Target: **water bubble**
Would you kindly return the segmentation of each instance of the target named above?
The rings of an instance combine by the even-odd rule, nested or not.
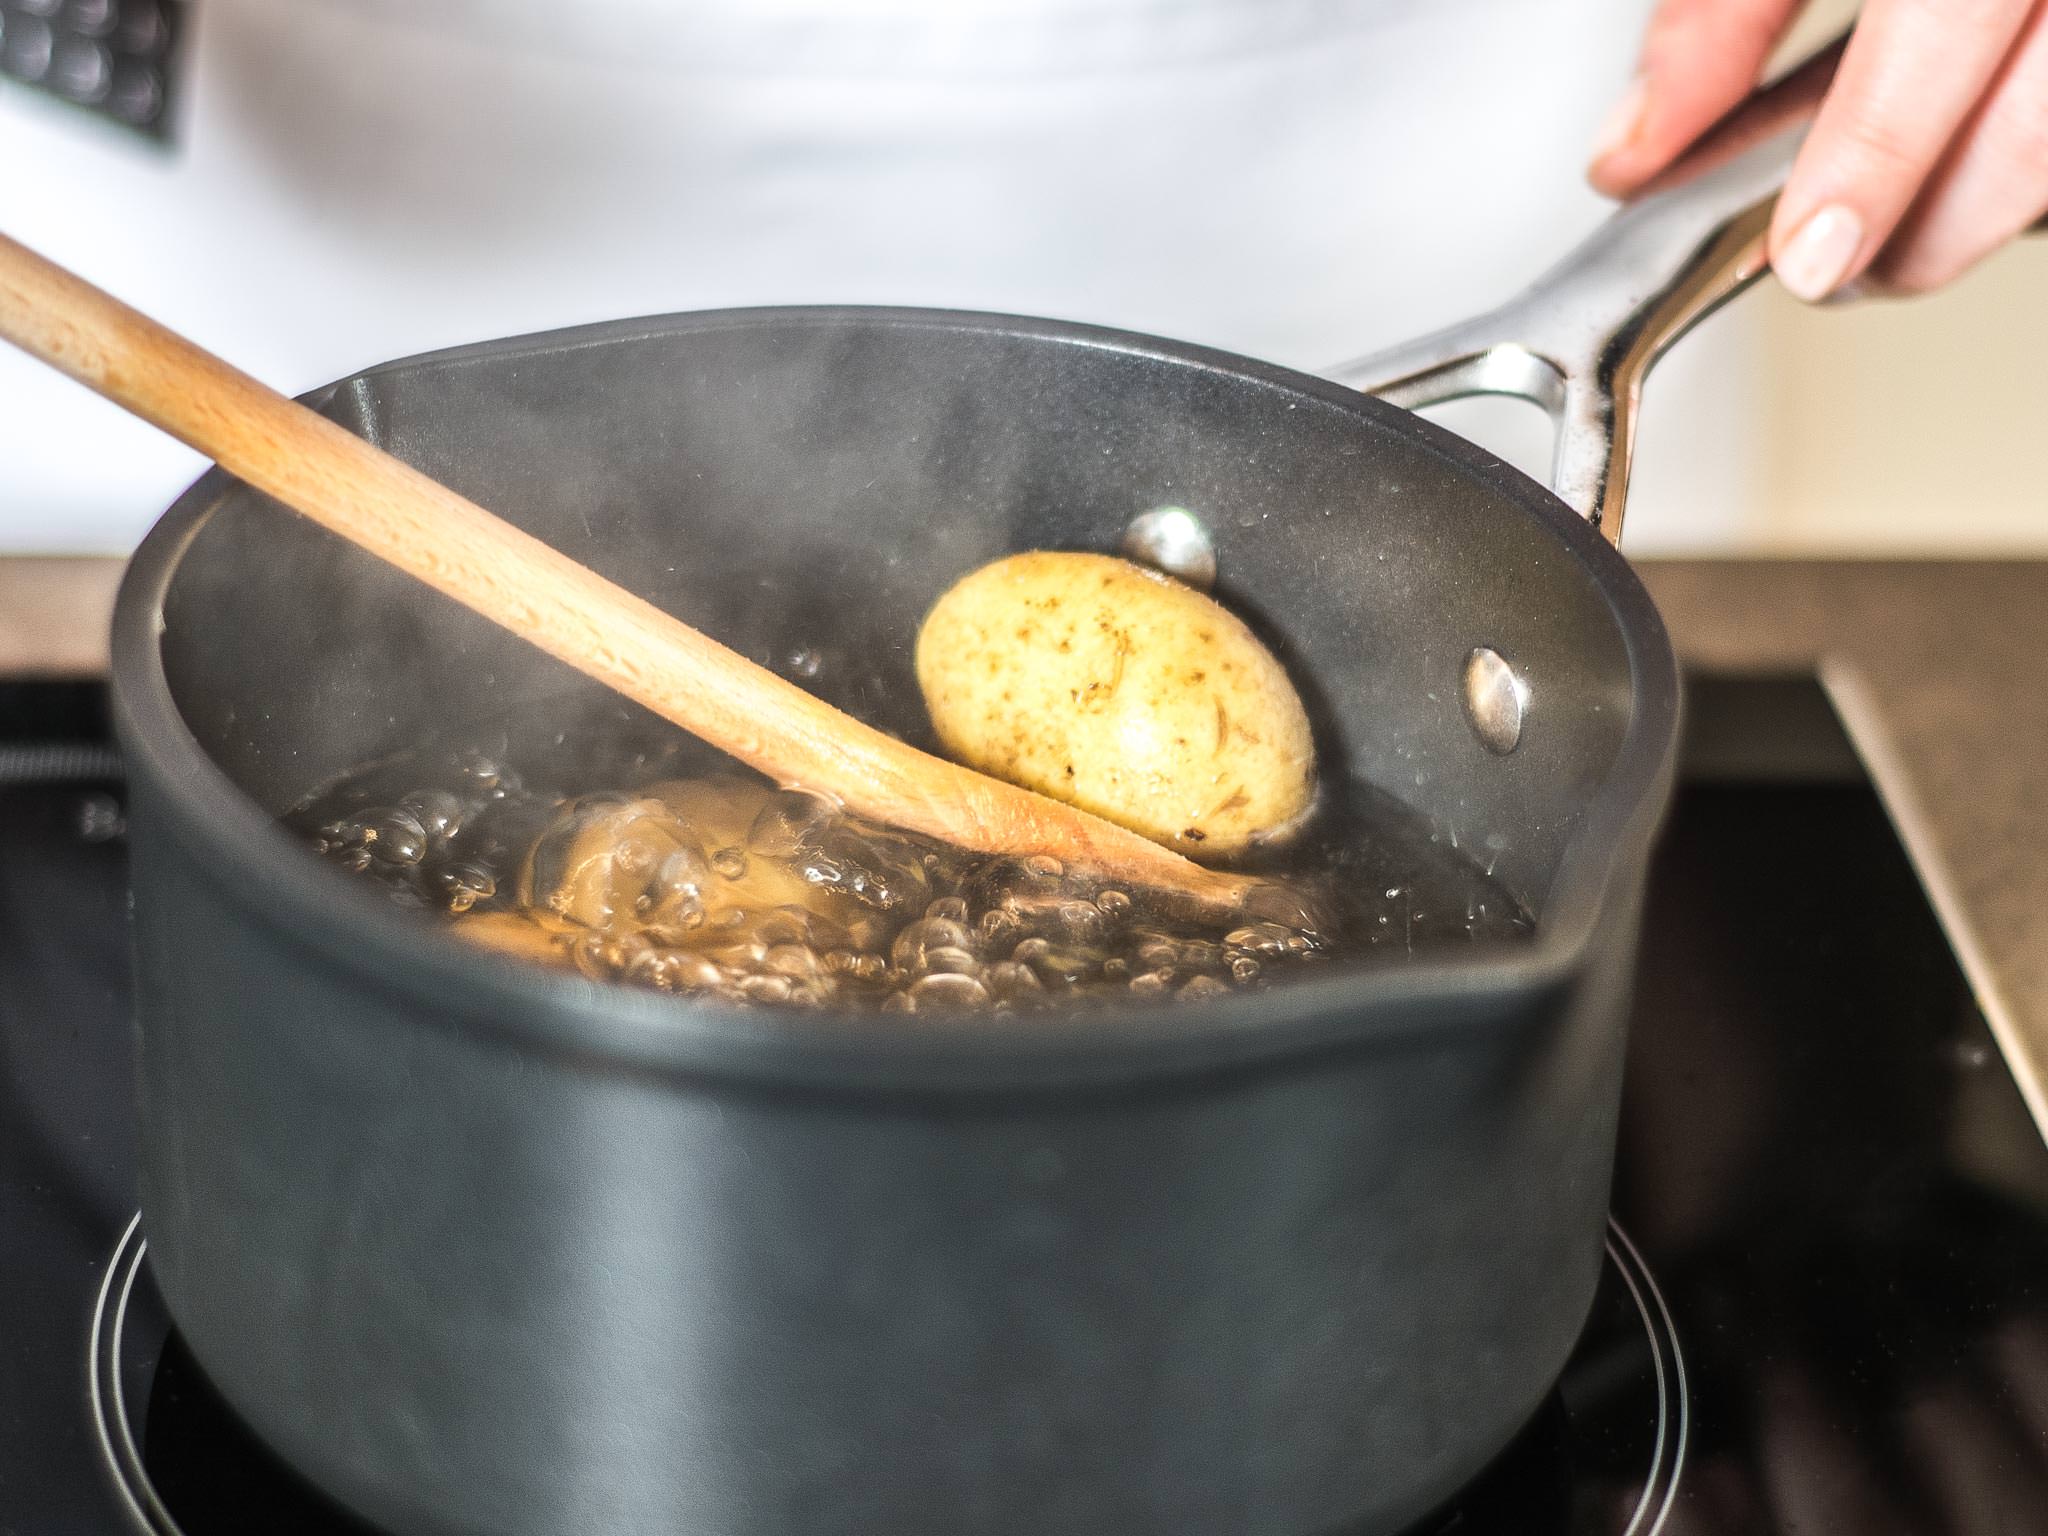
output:
[[[1016,922],[1021,933],[1058,939],[1069,938],[1069,925],[1066,909],[1075,903],[1059,889],[1042,892],[1026,889],[1011,889],[1003,895],[999,909]],[[1099,911],[1094,917],[1100,921]]]
[[[741,972],[757,969],[764,963],[769,946],[747,932],[731,936],[723,936],[716,942],[700,942],[695,949],[713,959],[722,966]]]
[[[989,952],[995,952],[1014,942],[1022,931],[1023,925],[1017,915],[1001,908],[992,908],[982,913],[975,930],[982,947]]]
[[[846,870],[840,861],[822,853],[812,852],[802,859],[797,866],[800,876],[813,885],[830,888],[838,888],[846,880]]]
[[[854,948],[846,927],[824,914],[805,907],[784,905],[769,910],[751,922],[754,937],[767,944],[800,944],[817,949]]]
[[[894,966],[909,972],[921,972],[928,968],[928,952],[934,949],[946,949],[967,953],[970,947],[966,930],[957,922],[942,917],[923,919],[908,926],[897,936],[891,949],[891,959]]]
[[[1247,893],[1243,906],[1246,917],[1294,930],[1318,931],[1329,927],[1329,918],[1320,901],[1298,886],[1277,881],[1261,881]]]
[[[617,974],[627,980],[643,985],[656,987],[665,990],[670,989],[664,984],[661,974],[665,957],[663,952],[650,949],[645,951],[622,957],[623,962]]]
[[[985,1006],[989,1000],[988,992],[980,981],[969,975],[947,973],[936,973],[922,978],[910,987],[909,996],[916,1009],[920,1011],[929,1006],[960,1008],[975,1008]]]
[[[768,972],[796,980],[813,980],[822,974],[823,968],[818,955],[806,945],[787,943],[769,947],[763,958],[763,966]]]
[[[603,930],[641,926],[679,936],[701,920],[704,856],[679,819],[659,800],[597,794],[567,802],[536,844],[526,870],[522,900],[586,927]]]
[[[965,925],[970,919],[970,909],[965,899],[958,896],[947,896],[934,901],[927,906],[923,915],[927,918],[938,918]]]
[[[629,980],[671,991],[672,985],[667,978],[669,954],[648,946],[629,952],[622,947],[620,974]]]
[[[619,875],[639,877],[649,875],[659,862],[663,862],[667,855],[650,841],[635,838],[622,841],[612,849],[610,855],[613,871]]]
[[[586,974],[674,993],[794,1006],[1029,1009],[1069,999],[1214,997],[1231,987],[1266,986],[1352,947],[1398,958],[1447,937],[1492,940],[1530,927],[1516,903],[1495,885],[1457,884],[1419,825],[1382,847],[1380,823],[1357,824],[1340,785],[1305,857],[1325,862],[1257,882],[1230,921],[1156,891],[1109,887],[1047,855],[975,856],[875,825],[819,797],[740,778],[686,738],[660,729],[609,739],[599,721],[514,730],[520,740],[556,741],[557,758],[528,762],[507,731],[457,750],[440,745],[385,760],[339,782],[288,818],[330,862],[367,872],[395,902],[431,908],[460,930],[483,913],[530,918],[536,949]],[[513,762],[537,785],[590,786],[590,764],[605,764],[616,789],[566,798],[525,788]]]
[[[1083,945],[1098,945],[1103,941],[1108,921],[1101,909],[1093,902],[1075,899],[1060,902],[1055,909],[1055,916],[1061,935],[1071,943]]]
[[[1269,922],[1258,922],[1241,927],[1226,934],[1222,943],[1228,948],[1269,959],[1289,953],[1290,944],[1297,936],[1282,926]]]
[[[434,881],[449,911],[456,913],[468,912],[480,901],[487,901],[496,895],[497,877],[487,868],[470,860],[447,864],[435,872]]]
[[[923,969],[930,974],[950,973],[977,975],[982,966],[967,949],[947,946],[926,948],[923,958]]]
[[[426,790],[408,795],[401,800],[400,807],[415,818],[427,836],[436,842],[445,842],[459,833],[466,818],[466,806],[457,796],[444,790]]]
[[[518,775],[505,766],[493,755],[471,748],[456,755],[455,766],[457,775],[466,788],[487,800],[500,801],[519,794],[523,788]]]
[[[1136,961],[1148,970],[1170,970],[1179,963],[1180,953],[1178,946],[1168,939],[1154,938],[1140,944],[1136,951]]]
[[[823,667],[823,657],[818,651],[809,647],[801,647],[791,652],[787,659],[788,670],[796,676],[810,680],[818,676]]]
[[[601,934],[587,933],[574,938],[568,946],[568,952],[577,969],[588,978],[595,980],[607,979],[617,968],[614,962],[615,953],[608,953],[608,947]]]
[[[1045,952],[1036,955],[1030,963],[1044,983],[1068,989],[1084,981],[1095,965],[1087,953],[1048,947]]]
[[[797,863],[798,874],[815,886],[851,897],[863,905],[878,911],[921,910],[930,902],[930,881],[919,853],[899,839],[883,834],[868,834],[846,823],[829,824],[815,833],[815,848],[808,847]]]
[[[1029,965],[1007,960],[991,966],[984,972],[982,979],[987,990],[999,1000],[1007,1002],[1029,1001],[1043,996],[1044,988],[1036,972]]]
[[[688,844],[673,848],[661,860],[643,890],[634,899],[634,913],[652,934],[675,943],[705,922],[704,890],[707,884],[706,866],[700,849]]]
[[[386,865],[416,865],[424,858],[426,850],[426,834],[420,823],[410,812],[392,806],[367,812],[361,817],[362,839],[377,862]]]
[[[771,796],[752,822],[746,840],[748,849],[761,856],[774,859],[786,859],[794,856],[807,845],[809,838],[833,815],[833,806],[823,798],[798,791],[781,791]]]
[[[825,969],[829,974],[847,977],[860,982],[873,982],[881,979],[888,969],[886,958],[878,954],[844,949],[835,949],[827,952],[823,957]]]
[[[655,979],[657,984],[669,990],[707,991],[718,988],[728,980],[725,971],[707,958],[681,951],[672,951],[661,957]]]
[[[985,860],[969,872],[963,883],[961,893],[973,910],[999,909],[1018,914],[1027,904],[1055,902],[1068,894],[1059,874],[1032,869],[1028,860],[1002,857]],[[1058,861],[1049,859],[1042,862],[1058,867]]]
[[[475,748],[460,751],[453,760],[457,775],[468,784],[478,789],[487,791],[496,788],[501,780],[501,770],[495,760]]]

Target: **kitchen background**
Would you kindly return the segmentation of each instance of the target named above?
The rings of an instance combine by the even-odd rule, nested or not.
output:
[[[730,304],[824,301],[923,303],[1058,314],[1197,339],[1313,369],[1490,305],[1532,276],[1601,217],[1580,169],[1600,116],[1624,83],[1647,0],[991,0],[967,13],[933,0],[754,0],[720,5],[619,0],[0,0],[0,226],[284,388],[301,390],[380,357],[613,316]],[[2048,497],[2028,449],[2048,411],[2048,239],[2023,243],[1933,298],[1813,312],[1766,286],[1688,340],[1650,384],[1629,534],[1633,552],[2048,553]],[[191,455],[21,357],[0,354],[0,552],[124,553],[199,465]],[[1533,469],[1546,458],[1547,427],[1525,406],[1477,401],[1442,414]],[[1854,7],[1824,0],[1787,48],[1838,27]]]

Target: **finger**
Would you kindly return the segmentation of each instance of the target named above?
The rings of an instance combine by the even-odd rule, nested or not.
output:
[[[2048,0],[2042,0],[1981,104],[1950,147],[1931,180],[1873,264],[1872,274],[1880,286],[1899,292],[1922,292],[1948,283],[2048,211]]]
[[[1889,238],[1992,80],[2032,9],[2032,0],[1869,0],[1778,204],[1770,236],[1771,261],[1783,285],[1801,299],[1819,301],[1861,273]]]
[[[1805,0],[1661,0],[1647,30],[1636,78],[1610,114],[1596,142],[1588,175],[1597,189],[1612,195],[1626,195],[1654,175],[1753,88],[1769,56]]]

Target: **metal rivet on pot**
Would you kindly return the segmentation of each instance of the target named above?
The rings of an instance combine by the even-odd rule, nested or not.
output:
[[[1503,756],[1513,751],[1519,742],[1530,697],[1529,686],[1497,651],[1483,646],[1471,651],[1466,660],[1463,681],[1463,698],[1468,719],[1482,744],[1492,753]]]
[[[1213,540],[1199,519],[1185,508],[1167,505],[1135,517],[1126,528],[1120,549],[1128,558],[1162,571],[1204,592],[1212,587],[1218,570]]]

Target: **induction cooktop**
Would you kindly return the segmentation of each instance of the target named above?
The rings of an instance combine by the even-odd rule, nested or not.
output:
[[[1512,1445],[1421,1532],[1579,1536],[1777,1532],[2012,1532],[2048,1530],[2048,1149],[2028,1115],[1884,812],[1811,681],[1694,682],[1689,762],[1653,870],[1632,1028],[1607,1266],[1592,1317],[1555,1392]],[[157,1299],[135,1210],[123,797],[100,690],[87,684],[0,684],[0,1304],[0,1536],[371,1532],[273,1457],[214,1390]]]

